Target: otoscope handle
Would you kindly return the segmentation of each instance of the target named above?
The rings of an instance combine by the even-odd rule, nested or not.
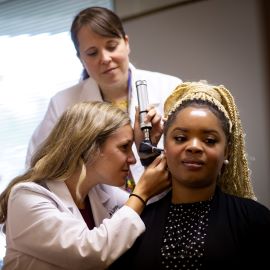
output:
[[[136,85],[138,101],[139,108],[140,122],[140,127],[142,130],[147,129],[149,129],[149,131],[152,127],[151,123],[145,123],[144,121],[145,117],[147,114],[147,109],[149,104],[148,97],[147,88],[147,84],[145,80],[138,80],[137,82],[136,80]]]
[[[150,131],[152,127],[151,122],[145,123],[144,119],[148,112],[147,110],[149,105],[148,98],[147,88],[147,84],[145,80],[137,80],[136,83],[137,95],[138,99],[140,122],[140,127],[144,134],[144,139],[141,143],[139,149],[140,159],[143,166],[147,166],[152,163],[155,158],[162,152],[162,150],[152,145],[152,143],[150,137]]]

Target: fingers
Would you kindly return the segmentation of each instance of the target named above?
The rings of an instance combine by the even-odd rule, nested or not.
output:
[[[158,166],[161,168],[159,169],[164,169],[166,166],[166,159],[164,155],[165,154],[159,154],[161,155],[157,156],[154,160],[148,167],[150,167],[154,168]]]
[[[150,123],[149,122],[153,125],[157,125],[161,123],[162,118],[161,115],[158,114],[154,105],[149,105],[147,108],[147,113],[144,119],[145,124],[146,123]],[[135,122],[138,122],[139,120],[139,109],[137,105],[135,108]]]
[[[162,135],[163,129],[163,124],[161,115],[157,113],[157,111],[154,105],[151,105],[147,107],[147,113],[144,118],[144,122],[147,123],[151,123],[152,126],[150,134],[150,139],[153,145],[157,145]],[[140,112],[138,107],[135,107],[135,116],[134,129],[134,133],[135,143],[137,147],[138,150],[139,148],[140,142],[144,139],[144,135],[141,129],[140,124],[141,126],[139,112]]]
[[[157,112],[154,106],[152,105],[148,107],[147,110],[148,111],[146,116],[144,120],[147,124],[147,122],[151,122],[152,124],[156,124],[160,122],[161,121],[161,117]]]

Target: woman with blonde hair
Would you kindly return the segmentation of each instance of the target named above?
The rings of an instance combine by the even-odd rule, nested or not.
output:
[[[238,110],[231,92],[221,85],[212,85],[201,82],[187,82],[178,86],[165,102],[164,109],[166,120],[164,127],[164,147],[167,165],[172,177],[172,191],[159,201],[148,206],[142,215],[146,228],[146,232],[140,236],[130,250],[114,263],[110,269],[223,269],[264,269],[269,263],[267,246],[270,240],[270,210],[256,201],[255,195],[252,187],[245,148],[244,134]]]
[[[0,195],[0,222],[4,224],[6,236],[6,252],[3,269],[51,270],[56,269],[105,269],[118,257],[131,246],[137,237],[146,229],[139,215],[143,210],[148,199],[168,188],[170,182],[166,168],[166,160],[161,156],[157,157],[151,165],[146,169],[131,195],[118,187],[123,186],[129,171],[129,166],[136,162],[132,150],[134,136],[128,115],[120,109],[107,102],[85,102],[74,105],[63,114],[48,137],[37,151],[25,173],[15,178]]]

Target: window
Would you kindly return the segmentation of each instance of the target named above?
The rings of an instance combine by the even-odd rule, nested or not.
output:
[[[12,178],[24,171],[26,152],[29,140],[34,130],[43,117],[45,113],[50,97],[59,91],[78,82],[82,69],[69,35],[70,25],[76,13],[85,7],[94,6],[102,6],[112,9],[112,1],[106,0],[101,1],[95,0],[12,0],[1,0],[0,6],[0,120],[0,192]],[[5,255],[4,242],[0,237],[0,259]]]

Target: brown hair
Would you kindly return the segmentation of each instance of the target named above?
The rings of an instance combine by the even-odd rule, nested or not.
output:
[[[121,38],[125,38],[126,35],[121,21],[119,17],[115,13],[108,9],[103,7],[91,7],[83,10],[78,13],[75,17],[72,23],[70,31],[71,33],[71,38],[75,47],[78,58],[80,54],[79,52],[79,48],[78,33],[83,26],[87,26],[92,29],[96,33],[105,37]],[[87,72],[84,68],[82,78],[85,79],[89,77]]]

